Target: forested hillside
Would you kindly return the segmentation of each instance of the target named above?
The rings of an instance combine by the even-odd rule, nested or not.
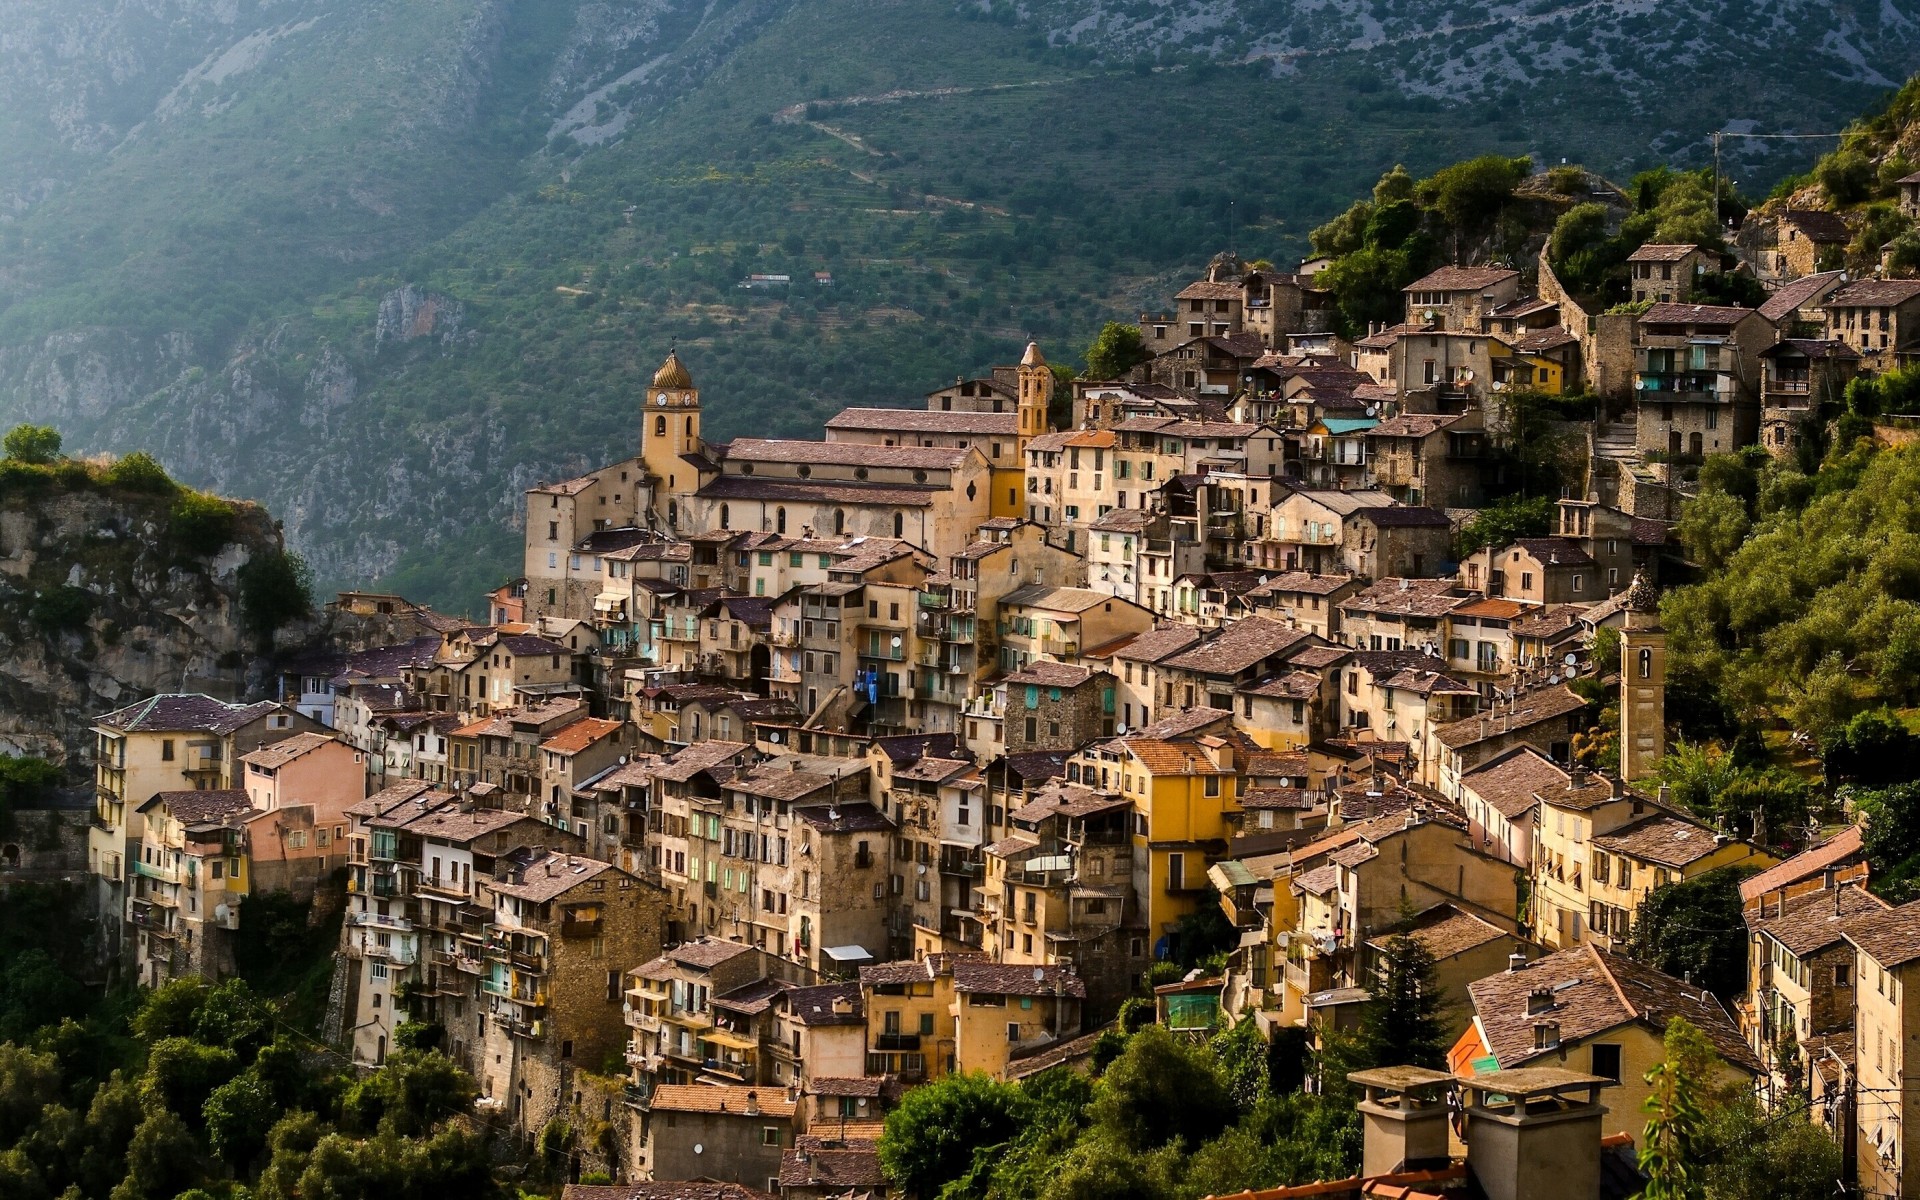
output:
[[[1283,261],[1396,161],[1418,174],[1482,152],[1574,160],[1621,179],[1658,158],[1697,167],[1711,128],[1831,130],[1919,63],[1920,29],[1899,4],[1843,11],[1785,2],[1730,22],[1721,4],[1537,3],[1507,8],[1343,2],[1210,6],[1188,21],[1095,6],[744,0],[724,5],[448,0],[385,6],[366,0],[168,0],[135,12],[103,1],[3,0],[0,18],[0,417],[56,422],[81,450],[147,446],[189,482],[269,502],[325,583],[373,578],[459,608],[512,568],[510,523],[520,487],[611,457],[631,441],[633,383],[677,337],[707,396],[713,437],[754,429],[805,435],[845,403],[906,403],[936,383],[1004,358],[1035,334],[1067,359],[1106,318],[1132,315],[1225,244]],[[1811,162],[1821,143],[1731,142],[1726,162],[1750,193]],[[748,272],[792,274],[792,289],[749,293],[734,286]],[[1809,50],[1796,72],[1763,67],[1784,39]]]

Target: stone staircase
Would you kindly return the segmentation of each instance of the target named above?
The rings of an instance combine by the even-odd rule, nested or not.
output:
[[[1638,457],[1635,442],[1635,428],[1631,421],[1618,421],[1600,427],[1595,436],[1594,447],[1595,457],[1623,463],[1634,462]]]

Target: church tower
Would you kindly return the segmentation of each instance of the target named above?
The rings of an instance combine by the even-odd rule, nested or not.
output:
[[[1054,377],[1036,342],[1030,341],[1017,369],[1018,391],[1018,414],[1017,431],[1019,446],[1023,452],[1027,440],[1048,432],[1048,412],[1055,386]]]
[[[1620,759],[1622,778],[1630,783],[1651,777],[1664,753],[1664,705],[1666,636],[1658,621],[1658,594],[1641,573],[1637,573],[1626,594],[1623,612],[1620,715]]]
[[[655,520],[667,530],[684,525],[688,516],[679,500],[700,487],[699,468],[683,456],[702,454],[699,392],[676,350],[671,350],[647,391],[641,417],[640,462],[653,487],[651,507]]]

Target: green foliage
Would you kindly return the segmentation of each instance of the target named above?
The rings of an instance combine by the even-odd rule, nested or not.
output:
[[[32,807],[46,800],[61,780],[61,772],[49,762],[37,757],[0,753],[0,828],[9,827],[11,819],[10,814],[23,808]]]
[[[1855,806],[1863,815],[1863,848],[1869,865],[1872,890],[1896,904],[1920,896],[1920,783],[1904,782],[1855,795]]]
[[[142,1097],[150,1107],[157,1106],[199,1120],[205,1096],[237,1075],[242,1065],[238,1055],[222,1047],[207,1045],[185,1037],[171,1037],[155,1042],[149,1050],[146,1070],[141,1081]]]
[[[1793,1102],[1769,1114],[1752,1095],[1744,1095],[1707,1109],[1702,1151],[1705,1192],[1715,1200],[1827,1200],[1838,1193],[1844,1170],[1842,1146],[1799,1104]]]
[[[1710,573],[1722,570],[1744,542],[1751,527],[1747,506],[1737,498],[1717,490],[1702,490],[1699,494],[1685,501],[1681,507],[1680,518],[1675,527],[1675,533],[1693,560]]]
[[[385,1129],[404,1137],[419,1137],[450,1116],[469,1110],[478,1090],[472,1079],[446,1056],[436,1051],[399,1050],[389,1055],[384,1065],[348,1090],[342,1102],[343,1124],[362,1133]]]
[[[1178,965],[1182,974],[1197,967],[1205,967],[1212,960],[1232,949],[1237,940],[1238,932],[1224,914],[1217,891],[1209,886],[1198,895],[1195,908],[1176,922],[1172,940],[1173,959]]]
[[[1342,331],[1349,336],[1362,336],[1369,325],[1378,322],[1398,322],[1404,311],[1403,289],[1420,274],[1406,251],[1381,249],[1364,246],[1338,258],[1316,276],[1316,285],[1333,294]]]
[[[1859,144],[1844,144],[1817,164],[1812,174],[1830,203],[1837,207],[1846,207],[1863,202],[1872,196],[1877,180],[1872,161]]]
[[[180,495],[172,507],[168,528],[168,536],[177,550],[188,557],[206,558],[216,554],[233,540],[237,523],[237,515],[231,503],[216,496],[199,492],[187,492]]]
[[[1746,868],[1729,867],[1655,888],[1642,903],[1632,927],[1628,952],[1630,956],[1667,974],[1705,988],[1730,1005],[1746,988],[1746,935],[1738,884],[1753,871]]]
[[[41,425],[21,424],[8,431],[0,443],[4,450],[6,459],[12,462],[34,465],[51,464],[59,458],[62,446],[62,436],[54,427]]]
[[[1086,353],[1086,377],[1091,380],[1117,380],[1125,378],[1133,368],[1150,357],[1143,344],[1141,332],[1137,326],[1108,321],[1088,347]]]
[[[1826,776],[1831,783],[1848,783],[1867,788],[1878,788],[1920,777],[1920,738],[1893,711],[1882,708],[1859,713],[1829,734],[1821,748]]]
[[[271,1086],[251,1069],[210,1092],[201,1110],[210,1151],[233,1167],[242,1169],[261,1154],[279,1110]]]
[[[193,1135],[179,1116],[168,1107],[151,1107],[133,1134],[127,1153],[127,1174],[112,1191],[109,1200],[170,1200],[197,1183],[203,1176],[198,1147]]]
[[[1719,698],[1737,711],[1772,713],[1817,737],[1824,737],[1860,711],[1884,705],[1904,706],[1920,695],[1920,680],[1904,672],[1920,635],[1920,509],[1920,454],[1906,448],[1878,451],[1863,445],[1834,452],[1813,478],[1813,497],[1804,506],[1762,513],[1722,568],[1691,587],[1670,590],[1662,600],[1662,621],[1669,633],[1670,680]]]
[[[1499,500],[1478,511],[1461,529],[1456,552],[1462,558],[1485,546],[1502,547],[1519,538],[1545,536],[1551,529],[1557,506],[1550,496],[1523,497],[1515,496]]]
[[[1107,1069],[1091,1111],[1096,1124],[1112,1134],[1119,1145],[1152,1149],[1178,1140],[1191,1150],[1217,1135],[1233,1120],[1233,1103],[1216,1059],[1201,1047],[1178,1041],[1160,1025],[1144,1028],[1130,1039],[1125,1053]]]
[[[1589,189],[1585,170],[1580,167],[1571,165],[1564,165],[1549,168],[1545,174],[1548,187],[1557,194],[1571,197],[1585,195]]]
[[[1408,937],[1396,935],[1385,940],[1376,969],[1373,1006],[1363,1026],[1363,1036],[1369,1044],[1369,1054],[1378,1061],[1409,1064],[1430,1069],[1444,1069],[1447,1048],[1443,989],[1436,983],[1434,958],[1420,943]]]
[[[101,481],[108,486],[126,491],[164,495],[174,494],[180,487],[153,457],[145,451],[136,451],[117,459],[102,471]]]
[[[1700,1160],[1706,1140],[1707,1124],[1696,1088],[1703,1077],[1700,1066],[1711,1059],[1712,1051],[1699,1031],[1682,1018],[1671,1018],[1665,1034],[1663,1059],[1648,1070],[1645,1079],[1651,1090],[1644,1107],[1648,1117],[1638,1157],[1639,1166],[1649,1179],[1641,1194],[1642,1200],[1706,1200]]]
[[[1422,204],[1436,211],[1446,223],[1456,229],[1469,230],[1481,229],[1489,225],[1512,195],[1514,189],[1527,178],[1532,168],[1531,160],[1525,157],[1507,158],[1496,155],[1484,155],[1445,167],[1416,186],[1415,194]]]
[[[29,618],[43,631],[55,634],[83,629],[92,614],[94,605],[92,595],[84,587],[61,585],[44,590],[36,595],[28,611]]]
[[[998,1146],[1012,1138],[1025,1121],[1029,1099],[1018,1087],[994,1080],[981,1073],[949,1075],[936,1082],[910,1090],[888,1117],[877,1149],[881,1164],[891,1182],[910,1196],[926,1199],[939,1195],[945,1182],[957,1178],[971,1166],[976,1148]]]
[[[290,552],[271,552],[258,555],[241,566],[238,574],[242,619],[249,631],[264,641],[282,627],[312,615],[312,573],[300,555]]]

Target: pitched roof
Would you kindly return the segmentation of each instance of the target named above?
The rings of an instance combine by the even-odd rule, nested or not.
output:
[[[1104,603],[1110,604],[1117,600],[1116,596],[1083,588],[1053,586],[1042,584],[1033,584],[1016,589],[1000,598],[1002,607],[1013,606],[1035,607],[1075,613],[1088,611]]]
[[[1340,601],[1340,611],[1355,613],[1389,613],[1407,616],[1438,617],[1469,603],[1471,598],[1452,594],[1453,580],[1392,577],[1379,581]]]
[[[778,1178],[782,1188],[829,1189],[837,1195],[853,1189],[886,1189],[888,1181],[872,1142],[861,1139],[850,1145],[812,1137],[803,1137],[800,1141],[816,1143],[783,1151]]]
[[[1854,859],[1864,862],[1862,826],[1849,824],[1846,829],[1823,842],[1743,881],[1739,889],[1744,902],[1750,902],[1775,890],[1812,877],[1829,867],[1844,864]]]
[[[203,694],[161,694],[101,716],[94,723],[129,733],[168,732],[202,732],[229,734],[280,706],[271,701],[243,704],[227,703]]]
[[[788,1012],[803,1024],[811,1027],[865,1024],[864,1002],[860,983],[855,980],[789,989],[783,996]],[[846,1001],[847,1012],[835,1012],[835,1001]]]
[[[950,469],[960,467],[973,451],[967,448],[873,446],[857,443],[742,438],[734,441],[728,451],[727,460],[805,464],[856,465],[901,468]]]
[[[1223,627],[1217,634],[1201,644],[1179,652],[1161,661],[1160,667],[1214,675],[1235,675],[1303,641],[1314,638],[1312,634],[1260,616],[1248,616]]]
[[[1828,296],[1825,307],[1874,307],[1899,305],[1920,296],[1920,280],[1863,279],[1840,286]]]
[[[1499,710],[1464,718],[1437,728],[1432,735],[1444,745],[1456,750],[1578,712],[1586,707],[1586,701],[1563,684],[1527,692]]]
[[[333,744],[345,744],[334,736],[316,733],[299,733],[242,756],[240,760],[250,765],[268,769],[276,769],[326,745]]]
[[[1915,901],[1875,915],[1865,916],[1848,926],[1846,933],[1847,938],[1884,968],[1899,966],[1920,957],[1920,901]]]
[[[1194,627],[1182,624],[1160,626],[1139,634],[1114,653],[1114,657],[1137,662],[1156,663],[1200,641],[1201,634]]]
[[[579,885],[617,868],[608,863],[575,855],[530,850],[517,852],[507,857],[518,869],[519,881],[489,880],[483,884],[490,891],[535,903],[542,903],[553,899]]]
[[[1802,307],[1811,303],[1828,291],[1844,282],[1846,272],[1837,270],[1808,275],[1782,285],[1759,308],[1760,315],[1777,324]]]
[[[1530,744],[1522,744],[1465,773],[1460,786],[1491,805],[1510,821],[1520,821],[1537,806],[1537,793],[1564,789],[1570,776],[1545,754]]]
[[[1236,282],[1217,282],[1201,280],[1189,284],[1175,295],[1175,299],[1240,299],[1243,294],[1243,286]]]
[[[1704,305],[1667,302],[1653,304],[1640,318],[1641,325],[1688,325],[1718,328],[1732,327],[1756,312],[1745,307]]]
[[[1772,916],[1763,917],[1753,910],[1748,913],[1747,924],[1751,932],[1771,936],[1793,954],[1803,959],[1842,940],[1853,922],[1874,917],[1889,910],[1888,904],[1859,886],[1844,885],[1831,890],[1812,891],[1786,900]]]
[[[775,1194],[732,1183],[705,1181],[650,1181],[613,1185],[567,1184],[563,1191],[561,1200],[780,1200]]]
[[[1349,575],[1323,575],[1305,571],[1290,571],[1273,576],[1250,591],[1247,595],[1256,596],[1284,593],[1327,595],[1346,587],[1359,585],[1359,581]]]
[[[1377,527],[1408,528],[1416,527],[1451,528],[1451,521],[1444,512],[1424,506],[1393,505],[1362,510],[1355,514],[1355,519],[1373,524]]]
[[[246,791],[235,789],[205,789],[157,792],[137,809],[142,813],[163,804],[171,817],[186,825],[195,825],[207,822],[223,822],[233,816],[251,809],[251,801]]]
[[[1051,660],[1036,659],[1020,670],[1005,677],[1004,682],[1015,685],[1031,685],[1072,688],[1080,686],[1093,677],[1094,671],[1090,668],[1062,663]]]
[[[1844,244],[1850,241],[1852,234],[1844,218],[1838,213],[1815,209],[1789,209],[1785,210],[1782,217],[1783,223],[1793,224],[1812,241],[1837,244]]]
[[[951,967],[955,990],[959,992],[1031,996],[1061,995],[1082,998],[1086,995],[1085,982],[1061,966],[1040,966],[998,963],[979,958],[959,957],[952,961]]]
[[[1595,846],[1632,858],[1678,869],[1682,869],[1709,856],[1725,844],[1711,828],[1673,814],[1655,812],[1592,840]]]
[[[753,1087],[740,1085],[662,1084],[654,1089],[650,1102],[651,1111],[662,1111],[707,1114],[747,1115],[750,1108],[757,1108],[756,1116],[791,1119],[797,1104],[788,1098],[785,1090],[778,1087]]]
[[[906,432],[1014,436],[1017,432],[1018,413],[1014,412],[934,411],[919,409],[852,407],[843,410],[826,422],[826,429],[866,432]]]
[[[1677,262],[1701,249],[1697,244],[1672,244],[1648,243],[1641,246],[1628,256],[1627,262]]]
[[[1369,433],[1370,437],[1424,438],[1463,420],[1467,414],[1418,414],[1408,413],[1393,417],[1379,423]]]
[[[1508,268],[1444,266],[1404,287],[1403,292],[1442,291],[1459,291],[1485,289],[1519,277],[1519,272]]]
[[[1424,948],[1435,960],[1442,960],[1497,940],[1514,936],[1506,931],[1449,903],[1433,907],[1416,917],[1404,934]],[[1386,934],[1373,938],[1370,945],[1380,945],[1393,935]]]
[[[1516,538],[1507,548],[1520,548],[1546,565],[1562,565],[1585,566],[1592,565],[1595,561],[1584,547],[1575,539],[1553,536]]]
[[[1544,1056],[1558,1056],[1562,1045],[1577,1043],[1631,1023],[1639,1023],[1657,1037],[1672,1016],[1682,1016],[1700,1029],[1723,1059],[1750,1072],[1757,1072],[1760,1064],[1721,1005],[1711,995],[1653,969],[1588,944],[1540,958],[1520,969],[1498,973],[1470,983],[1468,989],[1477,1022],[1489,1049],[1502,1069],[1520,1066]],[[1536,1047],[1535,1023],[1549,1020],[1559,1026],[1559,1042],[1545,1048]],[[1550,1008],[1529,1014],[1529,995],[1542,988],[1551,996]]]
[[[561,754],[571,754],[579,752],[620,731],[624,724],[620,721],[587,717],[573,722],[542,742],[540,750]]]

